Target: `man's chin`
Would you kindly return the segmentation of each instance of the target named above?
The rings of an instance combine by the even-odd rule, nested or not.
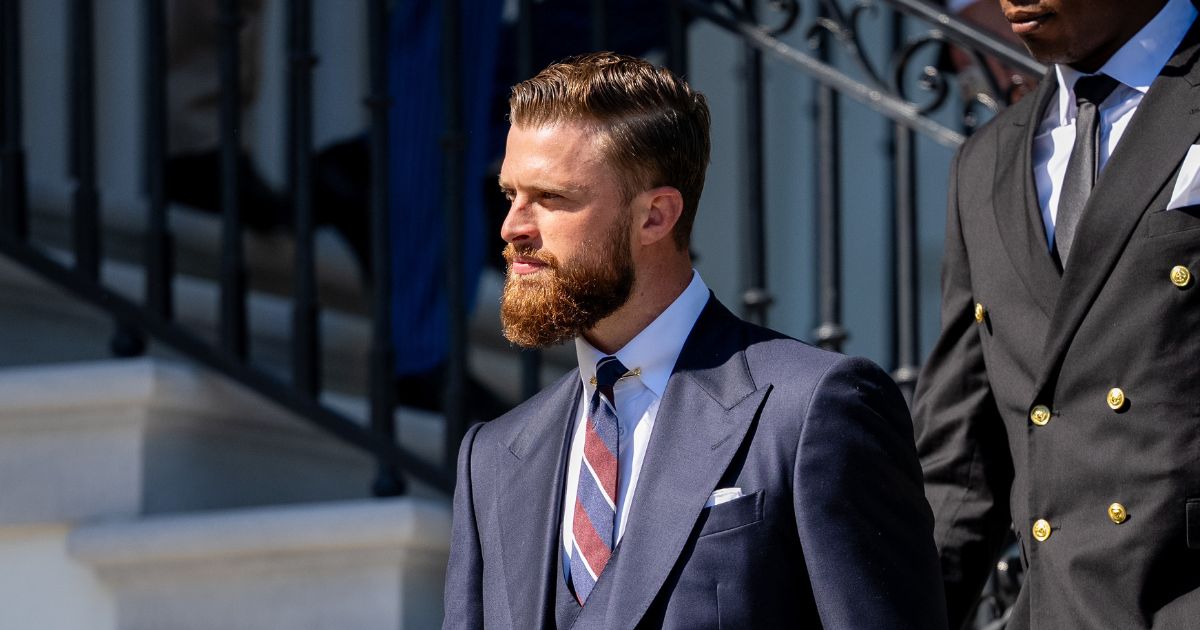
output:
[[[522,322],[502,321],[502,333],[509,342],[518,347],[527,350],[544,349],[562,344],[572,340],[576,336],[575,332],[562,329],[550,330],[533,322]]]

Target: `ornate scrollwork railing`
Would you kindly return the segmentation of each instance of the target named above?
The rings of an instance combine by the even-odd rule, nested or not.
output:
[[[813,79],[895,121],[946,146],[957,146],[985,115],[999,111],[1027,86],[1027,77],[1040,77],[1046,68],[1020,50],[984,30],[953,18],[943,8],[921,0],[860,0],[848,8],[836,0],[814,0],[805,8],[800,0],[772,0],[766,3],[727,1],[682,0],[683,9],[738,35],[771,57],[804,71]],[[909,17],[908,29],[920,24],[918,31],[906,33],[882,61],[874,60],[864,39],[864,20],[886,8]],[[960,76],[961,99],[949,125],[939,113],[950,106],[951,80],[947,75],[957,72],[946,63],[927,63],[930,56],[940,59],[952,48],[975,68],[1005,67],[1004,83],[992,72],[982,71]],[[784,41],[785,35],[802,28],[810,49],[805,51]],[[824,60],[833,51],[848,59],[857,76]]]

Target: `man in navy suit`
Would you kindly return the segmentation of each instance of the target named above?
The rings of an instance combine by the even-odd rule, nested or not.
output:
[[[581,366],[508,414],[469,430],[461,446],[446,591],[445,628],[828,628],[937,630],[946,626],[939,570],[907,406],[888,377],[870,362],[822,351],[736,318],[713,297],[691,265],[688,244],[708,161],[709,114],[704,98],[670,72],[634,58],[599,52],[558,62],[512,90],[509,138],[499,184],[512,205],[502,228],[509,273],[501,306],[505,335],[520,346],[537,347],[573,340]]]

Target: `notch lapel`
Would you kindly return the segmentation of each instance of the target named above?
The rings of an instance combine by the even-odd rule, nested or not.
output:
[[[531,420],[508,445],[501,493],[496,507],[512,624],[517,629],[540,629],[548,627],[553,616],[555,584],[561,522],[561,501],[565,476],[564,471],[568,456],[570,430],[579,411],[578,406],[583,392],[578,370],[573,370],[548,391],[544,402],[531,401],[530,409],[538,409],[539,416]]]
[[[656,597],[690,537],[707,498],[716,487],[745,438],[771,387],[756,388],[748,369],[738,334],[746,326],[711,296],[683,350],[666,388],[639,479],[627,526],[608,569],[602,575],[573,628],[635,628]]]
[[[1033,141],[1046,107],[1050,106],[1057,91],[1057,78],[1052,70],[1043,76],[1034,94],[1027,98],[1031,103],[1026,114],[1014,116],[1012,122],[998,130],[996,152],[996,173],[993,182],[993,207],[997,228],[1010,259],[1025,286],[1047,318],[1051,316],[1059,291],[1060,273],[1050,253],[1032,168]],[[1015,154],[1017,159],[1007,159]]]
[[[1078,225],[1071,257],[1064,272],[1061,291],[1051,322],[1045,346],[1049,353],[1038,381],[1038,393],[1044,392],[1091,304],[1105,283],[1139,222],[1163,187],[1168,184],[1189,147],[1200,135],[1200,79],[1200,22],[1198,18],[1171,60],[1166,65],[1141,102],[1094,188]]]

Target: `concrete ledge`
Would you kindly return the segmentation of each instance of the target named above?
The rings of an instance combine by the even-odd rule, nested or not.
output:
[[[93,569],[115,598],[117,625],[121,630],[260,630],[276,628],[294,630],[361,630],[385,628],[433,628],[440,625],[442,606],[441,593],[449,544],[450,508],[445,501],[404,498],[228,511],[216,514],[176,515],[81,526],[67,537],[68,554]]]
[[[141,507],[143,435],[147,417],[144,404],[151,391],[145,365],[125,366],[109,375],[94,365],[77,372],[60,368],[36,368],[0,371],[0,524],[74,521],[99,515],[135,515]]]
[[[359,498],[366,496],[375,470],[369,456],[306,424],[248,390],[202,370],[157,359],[136,359],[0,370],[0,524],[80,521],[97,518],[232,507]]]
[[[101,571],[116,574],[139,566],[205,563],[223,564],[232,560],[298,554],[343,554],[367,550],[373,558],[396,558],[407,552],[446,554],[449,549],[450,508],[447,500],[397,498],[240,509],[217,512],[155,516],[126,521],[110,521],[78,526],[67,539],[71,555]]]
[[[114,630],[115,613],[110,596],[91,570],[68,555],[66,548],[66,539],[70,530],[66,525],[54,525],[0,527],[0,628],[15,630]]]

